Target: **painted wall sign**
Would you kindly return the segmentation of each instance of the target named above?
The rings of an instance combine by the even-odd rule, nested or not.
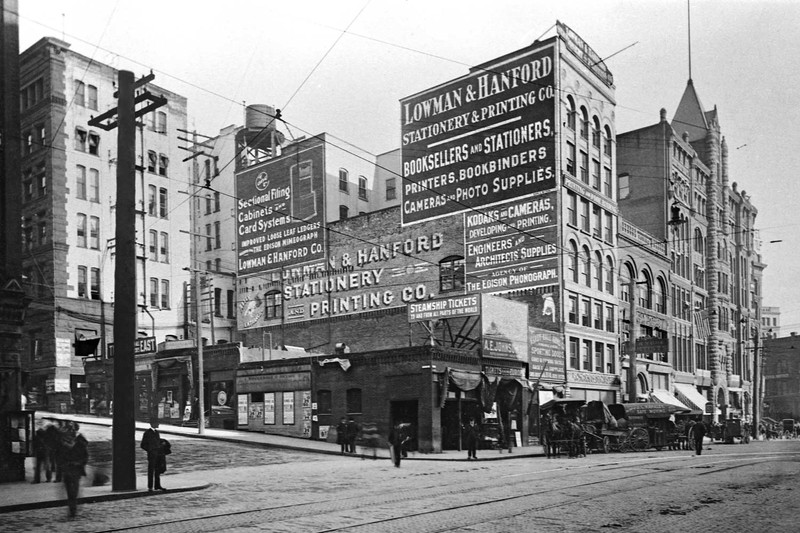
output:
[[[455,296],[451,297],[434,299],[418,303],[410,303],[408,306],[408,318],[409,322],[413,322],[470,316],[479,316],[481,312],[481,298],[479,294],[470,294],[472,295]]]
[[[238,275],[243,276],[295,264],[321,260],[324,256],[324,149],[322,144],[304,148],[299,146],[286,148],[284,155],[238,173],[236,177],[237,259]]]
[[[540,378],[544,381],[551,381],[562,382],[566,379],[565,350],[563,335],[538,328],[529,327],[529,378],[534,381]]]
[[[464,213],[465,241],[465,255],[467,274],[467,290],[471,292],[513,290],[558,284],[558,263],[556,198],[554,191],[515,200],[496,206],[481,213]]]
[[[528,348],[528,305],[495,296],[484,295],[482,299],[482,352],[485,357],[512,359],[526,361]]]
[[[556,93],[554,69],[554,46],[549,46],[476,67],[468,75],[401,100],[403,194],[401,222],[405,225],[491,205],[506,200],[554,188],[556,184],[554,141]]]

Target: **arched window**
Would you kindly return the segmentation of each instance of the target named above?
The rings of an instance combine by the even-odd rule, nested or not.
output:
[[[599,149],[601,144],[601,129],[599,120],[596,116],[592,116],[592,145]]]
[[[569,273],[569,277],[572,281],[577,283],[579,281],[578,276],[578,249],[575,241],[570,240],[569,243],[570,249],[568,253],[567,260],[567,268]]]
[[[635,278],[634,270],[630,264],[627,262],[621,272],[622,275],[623,271],[627,276],[620,279],[621,291],[621,299],[626,302],[630,302],[631,295],[630,292],[630,281]]]
[[[267,319],[277,318],[281,318],[283,315],[282,296],[280,290],[270,290],[265,295],[265,310]]]
[[[604,129],[604,144],[603,142],[604,147],[603,151],[604,155],[610,157],[612,150],[612,135],[609,126],[605,126]]]
[[[572,97],[568,95],[567,98],[567,126],[574,131],[576,128],[576,108],[575,103]]]
[[[583,139],[588,139],[589,125],[589,117],[586,108],[582,106],[580,109],[581,117],[580,134]]]
[[[642,307],[648,309],[652,309],[652,279],[647,271],[643,271],[642,274],[643,280],[636,283],[639,290],[639,299],[638,304]]]
[[[697,252],[702,253],[704,249],[704,238],[702,232],[699,228],[695,228],[694,235],[694,251]]]
[[[613,295],[614,293],[614,284],[615,280],[613,259],[609,256],[607,259],[607,273],[605,287],[607,293]]]
[[[591,287],[591,267],[592,269],[591,253],[588,247],[584,245],[583,250],[583,266],[583,282],[587,287]]]
[[[598,291],[603,291],[603,281],[605,268],[604,267],[604,262],[601,253],[596,251],[595,256],[595,286]]]
[[[463,289],[465,281],[465,261],[463,257],[459,256],[451,256],[444,259],[439,263],[440,273],[440,291],[442,292]]]
[[[667,295],[666,285],[663,279],[659,275],[655,288],[655,310],[660,313],[665,314],[667,313],[666,304],[667,300],[666,293]]]

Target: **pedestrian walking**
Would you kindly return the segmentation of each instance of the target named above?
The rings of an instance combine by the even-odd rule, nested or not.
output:
[[[349,450],[347,435],[347,421],[345,417],[342,417],[339,423],[336,428],[337,432],[337,442],[340,446],[340,450],[341,454],[346,454]]]
[[[80,478],[86,475],[85,467],[88,461],[88,442],[78,431],[80,426],[75,422],[68,422],[61,433],[57,457],[67,496],[69,518],[75,518],[77,509],[77,502],[80,486]]]
[[[34,472],[34,478],[33,483],[41,483],[42,474],[44,470],[46,482],[50,482],[52,477],[49,449],[46,431],[44,427],[40,427],[35,431],[33,445],[35,459]]]
[[[477,459],[476,452],[480,431],[474,419],[470,419],[469,424],[465,429],[465,439],[468,455],[468,460]]]
[[[158,431],[159,423],[158,418],[151,418],[150,423],[151,427],[144,432],[140,446],[147,454],[148,464],[147,477],[148,491],[158,490],[165,491],[167,489],[161,486],[160,476],[166,468],[166,460],[161,438]]]
[[[394,466],[399,468],[406,443],[410,440],[409,430],[410,424],[404,423],[401,422],[394,426],[390,432],[389,437],[390,452],[393,460]]]
[[[374,422],[363,422],[361,428],[361,440],[365,449],[364,453],[366,454],[367,450],[371,449],[373,460],[377,459],[377,450],[379,443],[379,439],[380,439],[377,426]]]
[[[359,427],[355,420],[351,416],[347,422],[347,426],[346,431],[348,451],[351,453],[356,453],[356,446],[355,442],[359,432]]]
[[[702,420],[698,420],[692,427],[692,430],[695,448],[696,455],[700,456],[702,452],[703,442],[704,437],[706,433],[706,427]]]

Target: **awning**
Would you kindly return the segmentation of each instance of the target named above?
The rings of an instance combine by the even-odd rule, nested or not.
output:
[[[693,410],[705,411],[705,406],[708,400],[692,385],[687,384],[675,383],[675,390],[677,398],[684,404]]]
[[[655,402],[671,405],[690,411],[691,409],[666,390],[652,390],[650,393],[650,399]]]

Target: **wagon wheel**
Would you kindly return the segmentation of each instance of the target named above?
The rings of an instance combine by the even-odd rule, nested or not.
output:
[[[602,453],[609,453],[609,452],[612,448],[611,438],[608,436],[603,436],[600,441],[600,451],[602,451]]]
[[[628,433],[624,435],[617,436],[617,450],[621,452],[626,452],[632,450],[631,443]]]
[[[633,450],[638,451],[643,451],[649,447],[649,438],[647,430],[643,428],[636,428],[631,431],[629,438],[630,444]]]

